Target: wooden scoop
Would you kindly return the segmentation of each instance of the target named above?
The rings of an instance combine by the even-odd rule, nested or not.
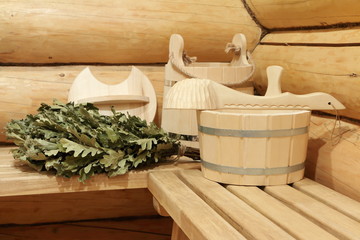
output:
[[[297,109],[322,110],[345,109],[344,105],[332,96],[326,93],[319,92],[301,95],[297,95],[286,92],[281,94],[280,77],[283,69],[279,66],[269,66],[267,70],[269,85],[265,96],[255,96],[242,93],[232,89],[210,80],[204,79],[187,79],[176,83],[169,91],[167,97],[167,101],[164,108],[189,109],[198,109],[196,110],[229,108],[236,109]]]

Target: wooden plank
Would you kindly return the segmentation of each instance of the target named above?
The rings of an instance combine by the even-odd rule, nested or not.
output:
[[[199,169],[200,163],[190,160],[181,160],[174,163],[165,163],[154,165],[150,167],[132,171],[124,175],[111,178],[108,177],[104,174],[95,175],[84,183],[78,182],[78,175],[71,178],[58,177],[50,172],[43,172],[39,173],[34,170],[31,173],[29,169],[24,172],[8,167],[1,168],[0,172],[5,173],[0,175],[0,197],[39,194],[92,191],[105,190],[132,189],[147,188],[147,176],[149,172],[156,171],[172,171],[184,168],[192,168]],[[1,157],[0,162],[7,162],[8,163],[14,161],[13,157],[9,154],[8,156]],[[10,170],[10,173],[2,172],[6,170]]]
[[[207,239],[215,239],[213,240],[223,239],[226,235],[226,239],[246,239],[237,231],[189,188],[172,172],[154,172],[149,175],[148,188],[153,195],[166,210],[176,223],[189,238],[198,240]]]
[[[360,235],[360,223],[352,219],[330,207],[303,193],[287,185],[281,186],[273,186],[265,187],[265,191],[274,197],[285,203],[289,206],[295,210],[299,212],[308,218],[313,221],[321,227],[333,234],[337,237],[341,239],[357,239]]]
[[[82,227],[90,227],[88,228],[94,227],[103,228],[120,229],[128,231],[138,232],[142,232],[146,234],[152,234],[162,236],[169,238],[172,230],[172,225],[173,221],[171,218],[156,216],[140,216],[138,217],[129,217],[110,219],[83,221],[65,223],[68,225],[72,225]]]
[[[337,24],[352,23],[356,23],[360,22],[360,16],[358,10],[360,6],[359,2],[355,0],[345,0],[341,1],[323,0],[302,1],[294,0],[246,0],[245,2],[250,8],[261,25],[269,29],[289,28],[306,27],[312,26],[321,27]]]
[[[118,1],[106,0],[92,0],[84,2],[69,2],[46,0],[39,3],[35,0],[27,1],[21,0],[19,1],[1,2],[0,7],[4,11],[1,16],[0,31],[2,38],[0,49],[0,58],[3,63],[127,63],[151,63],[166,62],[168,58],[168,50],[167,46],[170,34],[175,33],[183,35],[186,39],[188,52],[196,56],[203,61],[224,61],[230,59],[224,52],[225,44],[230,41],[234,33],[241,32],[246,35],[251,49],[257,44],[261,33],[260,29],[251,18],[240,0],[228,0],[220,2],[216,0],[207,1],[203,0],[142,1],[122,0]],[[222,34],[218,34],[220,28]]]
[[[231,192],[244,201],[256,210],[271,220],[285,230],[295,238],[298,239],[307,239],[311,240],[316,239],[320,240],[321,239],[327,240],[334,239],[338,239],[303,216],[269,195],[260,189],[256,187],[248,187],[242,186],[228,185],[226,188]]]
[[[333,132],[335,121],[333,117],[327,117],[315,116],[313,115],[311,119],[309,134],[309,138],[307,156],[305,170],[305,176],[336,191],[354,199],[360,202],[360,177],[359,173],[360,169],[360,163],[359,159],[360,153],[360,128],[359,124],[349,123],[341,120],[341,126],[337,123],[334,133]]]
[[[152,196],[147,189],[127,189],[125,190],[97,191],[74,193],[64,193],[18,196],[0,197],[0,224],[28,224],[56,222],[112,218],[135,216],[144,216],[157,215],[152,205]]]
[[[161,216],[171,216],[168,213],[163,207],[156,199],[156,198],[153,197],[153,206],[157,213]]]
[[[300,181],[293,184],[293,187],[328,205],[342,213],[360,222],[360,202],[354,200],[339,193],[316,182],[309,179],[304,179]]]
[[[345,105],[346,109],[339,111],[339,114],[355,119],[360,119],[360,95],[357,93],[360,92],[360,86],[358,83],[360,74],[357,62],[360,62],[360,46],[339,47],[327,46],[292,46],[260,45],[254,50],[253,57],[257,65],[254,75],[254,85],[259,93],[265,94],[267,86],[267,80],[265,70],[268,65],[279,65],[284,68],[283,75],[281,79],[283,92],[291,92],[297,94],[304,94],[314,92],[325,92],[332,95]],[[330,112],[335,115],[335,110]]]
[[[189,239],[177,224],[174,221],[172,231],[171,240],[189,240]]]
[[[225,219],[248,239],[292,239],[294,238],[282,229],[267,218],[262,215],[243,201],[238,198],[229,192],[218,183],[205,179],[200,171],[197,170],[193,171],[180,171],[179,174],[180,178],[197,194],[222,216]]]
[[[79,66],[36,67],[0,67],[0,142],[4,142],[6,138],[4,130],[5,125],[12,119],[22,119],[28,114],[34,114],[42,102],[51,104],[54,98],[67,103],[68,92],[75,77],[87,66],[81,65]],[[156,92],[157,100],[157,112],[155,116],[154,122],[160,125],[164,79],[164,66],[137,66],[149,78],[153,85]],[[115,84],[120,82],[127,78],[131,70],[131,66],[91,66],[90,68],[95,77],[99,80],[107,84]]]
[[[116,240],[120,239],[125,240],[170,240],[171,228],[172,219],[166,218],[155,218],[120,219],[95,221],[64,223],[37,225],[0,226],[0,238],[3,240],[30,239],[42,240],[49,239],[55,240],[70,239],[82,239],[95,240],[99,239]]]

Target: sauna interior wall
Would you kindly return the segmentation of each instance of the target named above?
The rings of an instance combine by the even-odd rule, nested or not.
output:
[[[0,25],[0,86],[0,124],[1,130],[10,119],[19,119],[30,113],[34,113],[41,102],[51,102],[53,97],[66,102],[67,92],[73,79],[86,65],[90,65],[99,80],[109,83],[116,83],[127,77],[130,64],[136,64],[152,81],[157,93],[158,111],[155,121],[159,124],[161,117],[163,78],[163,65],[168,59],[168,41],[171,33],[179,33],[184,37],[187,53],[191,56],[197,56],[199,61],[228,61],[232,57],[224,53],[224,48],[235,33],[241,32],[245,34],[256,65],[256,71],[253,78],[254,86],[259,93],[263,94],[266,88],[265,68],[269,65],[278,64],[285,68],[282,84],[283,90],[300,94],[318,91],[328,92],[343,102],[347,109],[338,113],[344,117],[342,121],[350,121],[343,124],[338,135],[342,137],[335,146],[332,141],[333,117],[316,117],[319,121],[314,120],[310,134],[307,176],[348,195],[359,199],[359,175],[353,169],[360,169],[359,162],[359,101],[360,80],[358,66],[360,46],[360,22],[359,3],[355,0],[334,1],[328,0],[294,1],[272,0],[180,1],[138,1],[122,0],[118,1],[104,0],[76,1],[29,1],[19,0],[0,3],[2,11]],[[4,131],[0,130],[0,141],[6,141]]]

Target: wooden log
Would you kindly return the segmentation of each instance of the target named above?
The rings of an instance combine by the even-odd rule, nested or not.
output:
[[[305,176],[356,200],[360,202],[360,157],[360,124],[350,123],[342,121],[339,128],[338,122],[333,133],[335,121],[333,117],[328,117],[312,116],[310,126],[308,147],[305,171]]]
[[[358,9],[359,9],[360,5],[359,1],[355,0],[331,1],[333,0],[312,0],[308,1],[288,0],[244,0],[254,14],[256,19],[260,22],[260,24],[269,29],[293,28],[304,27],[322,27],[335,24],[358,23],[360,22],[360,17]]]
[[[0,67],[0,143],[6,140],[4,129],[5,125],[12,119],[22,119],[28,114],[34,114],[42,102],[51,104],[54,98],[63,102],[67,102],[68,92],[74,79],[86,66],[60,66],[58,67]],[[164,67],[160,66],[139,66],[138,68],[145,73],[152,83],[156,92],[157,100],[157,111],[154,122],[160,125],[162,106],[162,97],[164,81]],[[98,80],[108,84],[115,84],[127,78],[131,70],[131,66],[91,66],[90,68]]]
[[[176,33],[181,34],[187,43],[188,54],[195,55],[202,61],[223,61],[231,59],[224,52],[225,44],[229,42],[234,34],[240,32],[245,34],[248,40],[249,48],[253,49],[259,41],[261,30],[251,18],[241,1],[235,0],[218,1],[214,0],[207,1],[203,0],[140,1],[124,0],[117,1],[107,0],[94,0],[77,2],[65,1],[53,1],[47,0],[40,2],[33,0],[18,0],[20,1],[1,2],[0,7],[3,11],[0,17],[0,36],[1,34],[0,58],[3,63],[122,63],[151,63],[166,62],[168,58],[168,42],[171,34]]]
[[[0,238],[3,240],[26,239],[30,239],[45,240],[50,239],[54,240],[71,239],[80,239],[95,240],[99,239],[116,240],[120,239],[125,240],[143,239],[144,240],[169,240],[171,235],[171,227],[172,221],[170,218],[146,217],[141,218],[131,219],[126,218],[124,219],[99,220],[93,221],[70,222],[49,224],[29,225],[0,226]]]
[[[325,92],[332,95],[345,105],[346,109],[339,112],[341,115],[356,119],[360,119],[360,86],[358,83],[360,78],[360,74],[358,66],[360,59],[360,29],[354,29],[350,30],[305,32],[299,33],[292,32],[284,33],[276,33],[268,34],[254,52],[253,56],[257,66],[254,76],[255,87],[258,92],[265,94],[267,83],[265,68],[270,65],[279,65],[285,68],[281,79],[283,91],[287,91],[299,94],[303,94],[313,92]]]

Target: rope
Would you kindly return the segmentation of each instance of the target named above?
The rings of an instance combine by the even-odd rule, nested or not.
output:
[[[184,156],[186,151],[187,147],[186,145],[180,145],[178,149],[178,153],[176,157],[174,159],[175,162],[179,160],[180,158],[180,157]]]
[[[193,63],[194,62],[196,62],[197,58],[198,57],[191,57],[187,55],[186,51],[183,51],[182,56],[183,61],[185,65],[186,66]]]
[[[177,61],[176,60],[174,57],[173,53],[171,53],[169,57],[169,59],[172,65],[182,73],[188,77],[191,78],[199,78],[197,77],[191,73],[186,70],[184,66]]]
[[[225,46],[225,51],[227,54],[231,51],[233,51],[235,55],[240,55],[241,53],[241,47],[237,45],[236,45],[233,43],[227,43],[226,48]]]
[[[335,120],[333,128],[331,132],[331,136],[330,139],[332,146],[333,146],[337,145],[340,141],[342,137],[342,136],[345,132],[340,133],[341,127],[341,122],[340,117],[338,113],[338,111],[332,103],[330,103],[333,108],[335,112]],[[336,126],[338,123],[338,133],[335,137],[335,132]],[[337,141],[336,139],[334,143],[334,138],[337,138]]]

